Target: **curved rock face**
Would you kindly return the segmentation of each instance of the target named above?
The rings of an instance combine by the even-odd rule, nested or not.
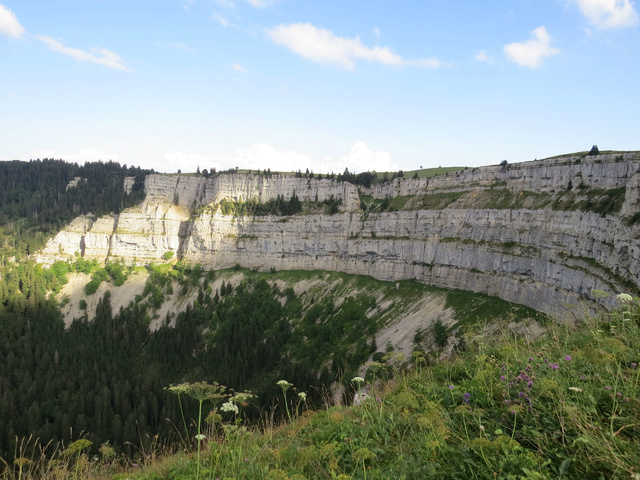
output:
[[[200,264],[208,270],[240,265],[253,268],[336,270],[388,280],[413,279],[438,286],[482,292],[525,305],[550,314],[564,315],[571,306],[595,301],[594,289],[613,294],[601,301],[607,308],[615,305],[614,295],[622,291],[637,294],[640,283],[640,223],[632,220],[640,210],[640,157],[635,152],[591,157],[563,157],[519,164],[476,168],[427,179],[399,179],[367,189],[329,179],[308,179],[282,175],[224,174],[207,179],[199,176],[151,175],[145,180],[147,198],[143,204],[111,217],[78,219],[49,242],[37,260],[48,264],[76,253],[103,261],[122,258],[126,263],[160,261],[166,251],[174,251],[181,260]],[[250,200],[266,201],[281,196],[288,200],[293,194],[313,207],[293,216],[240,216],[220,214],[219,201],[240,202]],[[364,199],[405,199],[405,207],[378,211],[366,207]],[[592,204],[612,198],[623,202],[604,214],[595,213]],[[332,199],[342,201],[337,214],[323,214],[319,203]],[[426,200],[457,192],[449,204],[434,206]],[[566,204],[569,193],[575,204]],[[505,206],[503,199],[508,198],[512,206]]]

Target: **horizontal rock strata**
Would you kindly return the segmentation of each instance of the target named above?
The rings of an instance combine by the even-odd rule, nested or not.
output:
[[[236,264],[256,269],[307,269],[336,270],[388,280],[412,279],[438,286],[488,293],[554,315],[565,315],[571,305],[591,304],[595,300],[594,289],[612,294],[600,302],[608,308],[615,306],[615,293],[624,292],[636,293],[640,280],[640,222],[629,222],[640,209],[640,158],[635,152],[591,157],[564,157],[518,164],[466,169],[454,174],[418,179],[403,178],[367,189],[329,179],[308,179],[282,175],[222,174],[211,178],[183,175],[149,175],[145,181],[146,201],[115,216],[78,218],[49,242],[37,259],[45,264],[79,255],[104,261],[121,259],[128,263],[161,262],[166,251],[174,251],[181,260],[200,264],[207,269],[227,268]],[[547,204],[533,208],[469,208],[479,195],[504,191],[516,197],[525,193],[549,197],[549,203],[564,192],[621,189],[625,199],[619,211],[604,215],[586,209],[554,210]],[[216,205],[221,201],[266,201],[281,196],[288,200],[294,194],[303,202],[314,203],[332,199],[341,201],[338,213],[331,215],[319,213],[284,216],[244,216],[222,215]],[[458,191],[465,196],[441,209],[407,209],[377,212],[362,210],[362,196],[377,199],[438,194]]]

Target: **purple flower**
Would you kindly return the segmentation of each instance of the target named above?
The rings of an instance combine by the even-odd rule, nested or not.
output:
[[[471,394],[469,393],[465,393],[464,395],[463,402],[468,405],[469,403]]]
[[[376,398],[376,402],[377,402],[381,403],[382,401],[380,397],[378,397]]]
[[[533,384],[533,383],[534,382],[530,381],[528,382],[527,383],[527,388],[531,388]]]
[[[611,387],[607,385],[608,386],[604,386],[604,389],[607,390],[611,390]]]
[[[506,381],[506,378],[503,374],[501,377],[500,375],[500,380],[505,381]]]
[[[548,366],[550,368],[553,370],[558,370],[560,368],[558,364],[556,363],[549,363]]]
[[[518,396],[521,398],[525,396],[525,393],[521,391],[521,392],[518,393]]]
[[[449,385],[448,389],[449,388],[451,390],[453,390],[455,388],[454,385]]]
[[[638,364],[634,362],[633,361],[630,365],[632,369],[635,369],[638,365]]]
[[[564,360],[568,362],[572,360],[572,359],[571,355],[566,355],[564,358]]]

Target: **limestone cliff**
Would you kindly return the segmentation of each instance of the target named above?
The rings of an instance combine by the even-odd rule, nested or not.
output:
[[[235,264],[260,269],[309,269],[336,270],[390,280],[413,278],[433,285],[487,293],[552,314],[564,314],[569,306],[595,301],[593,290],[637,293],[640,282],[640,222],[632,222],[640,210],[640,155],[633,152],[598,156],[568,156],[510,165],[481,167],[428,178],[396,178],[391,182],[364,188],[330,179],[308,179],[287,175],[221,174],[211,178],[183,175],[149,175],[145,181],[146,199],[142,204],[114,216],[78,218],[49,242],[37,259],[45,264],[77,254],[103,261],[120,258],[129,263],[161,262],[165,252],[174,251],[181,260],[201,264],[208,269],[226,268]],[[306,205],[302,212],[288,216],[223,215],[219,203],[255,201],[263,203],[281,196],[287,200],[295,194]],[[323,214],[322,201],[340,201],[338,214]],[[612,294],[601,302],[608,307],[615,305]]]

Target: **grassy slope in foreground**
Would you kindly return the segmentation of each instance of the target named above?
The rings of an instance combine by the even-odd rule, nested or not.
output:
[[[553,325],[544,339],[529,344],[509,333],[501,338],[488,338],[481,333],[467,335],[467,351],[448,362],[436,363],[418,357],[410,370],[394,365],[370,373],[361,389],[371,385],[370,396],[361,406],[328,408],[314,413],[305,411],[304,403],[292,402],[298,412],[293,422],[253,434],[233,422],[233,416],[223,415],[221,422],[207,432],[201,474],[202,478],[269,478],[290,479],[359,478],[488,478],[635,478],[640,464],[640,438],[638,429],[640,338],[640,306],[636,298],[605,318],[588,318],[581,326]],[[179,455],[161,463],[151,464],[132,479],[195,478],[196,467],[192,455]]]
[[[640,439],[638,421],[640,368],[640,301],[620,301],[620,308],[604,317],[586,318],[580,325],[552,324],[546,337],[530,343],[509,333],[489,338],[481,329],[467,334],[465,351],[448,361],[434,362],[432,358],[415,358],[411,368],[393,363],[393,354],[383,365],[372,365],[364,383],[352,382],[351,392],[369,387],[369,398],[357,407],[329,406],[318,412],[307,411],[304,401],[288,390],[292,421],[273,426],[266,411],[264,424],[260,431],[245,428],[232,412],[223,412],[204,430],[198,467],[195,452],[158,455],[158,451],[148,451],[143,464],[121,469],[111,460],[88,459],[81,455],[61,457],[57,463],[43,463],[39,474],[23,478],[53,478],[53,469],[70,478],[77,466],[79,478],[109,478],[137,480],[215,478],[298,479],[427,479],[540,479],[563,478],[610,479],[637,478],[640,461]],[[19,478],[15,475],[4,474],[4,478]]]

